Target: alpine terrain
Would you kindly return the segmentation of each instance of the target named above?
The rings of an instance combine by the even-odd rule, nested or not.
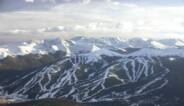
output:
[[[75,37],[71,39],[66,40],[59,38],[25,42],[21,42],[10,44],[0,46],[0,98],[9,102],[18,103],[29,101],[36,101],[48,99],[55,100],[63,99],[80,103],[81,105],[92,106],[183,106],[184,102],[184,76],[184,40],[178,39],[167,39],[157,40],[151,39],[133,38],[125,40],[120,38],[107,37],[101,38]]]

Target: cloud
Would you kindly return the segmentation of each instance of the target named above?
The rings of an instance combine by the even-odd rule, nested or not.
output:
[[[34,0],[25,0],[25,2],[30,3],[34,3]]]
[[[184,12],[184,7],[180,6],[142,6],[130,3],[122,3],[109,1],[105,3],[107,4],[101,3],[93,3],[85,5],[80,3],[79,4],[75,3],[71,3],[59,5],[49,10],[45,11],[25,11],[27,10],[21,11],[0,13],[1,20],[0,21],[0,32],[8,35],[26,36],[37,36],[41,37],[46,36],[65,36],[69,37],[78,35],[93,36],[99,37],[104,36],[118,36],[126,38],[135,37],[145,37],[158,39],[159,38],[174,38],[172,37],[180,38],[184,38],[184,15],[183,10]]]
[[[63,26],[56,26],[54,27],[41,28],[36,31],[41,33],[42,32],[60,32],[65,31],[65,27]]]

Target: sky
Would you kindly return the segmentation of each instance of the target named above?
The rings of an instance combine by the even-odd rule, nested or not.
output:
[[[19,41],[25,40],[40,39],[53,37],[70,38],[76,36],[101,37],[117,36],[126,39],[134,37],[138,37],[158,39],[180,38],[184,39],[184,0],[0,0],[0,43]]]

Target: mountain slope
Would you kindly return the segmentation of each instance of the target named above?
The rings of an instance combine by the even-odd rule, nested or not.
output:
[[[14,103],[4,104],[0,104],[0,106],[86,106],[75,102],[70,101],[61,99],[42,99],[44,100],[30,101],[18,103]]]
[[[125,53],[130,52],[131,47],[133,50],[140,49],[145,50],[144,53],[146,53],[146,50],[154,51],[155,53],[158,52],[157,54],[158,56],[161,51],[160,55],[165,54],[180,56],[181,53],[182,55],[184,44],[184,40],[178,39],[168,39],[156,40],[150,39],[134,38],[126,40],[125,40],[118,38],[111,38],[113,37],[105,38],[94,38],[80,37],[76,37],[68,40],[64,40],[59,38],[42,40],[37,41],[23,42],[11,44],[3,45],[0,46],[0,58],[2,59],[8,56],[12,56],[13,57],[18,55],[37,54],[44,54],[53,53],[57,51],[61,51],[65,52],[67,56],[69,56],[79,54],[85,54],[93,52],[94,52],[95,54],[94,49],[99,49],[95,51],[101,53],[103,52],[106,53],[109,51],[109,54],[111,51],[111,53],[115,51],[118,56],[119,52],[124,54]],[[178,51],[178,54],[177,52],[171,52],[174,51]],[[125,49],[130,49],[128,50]]]
[[[120,106],[160,106],[182,106],[184,102],[183,85],[183,74],[184,62],[183,47],[175,45],[172,40],[147,40],[136,38],[129,40],[124,40],[113,38],[92,38],[78,37],[66,41],[56,40],[47,41],[47,43],[38,44],[34,47],[44,47],[42,48],[35,48],[39,50],[50,50],[48,49],[53,47],[50,45],[57,45],[57,48],[62,48],[55,50],[63,53],[57,54],[51,54],[53,55],[51,59],[54,57],[60,57],[53,62],[31,70],[26,72],[25,69],[20,70],[25,73],[13,80],[12,77],[8,77],[6,81],[2,79],[0,83],[0,97],[7,99],[12,99],[17,102],[18,101],[37,100],[51,98],[57,99],[58,98],[65,98],[74,101],[84,103],[90,106],[113,106],[111,105]],[[165,45],[164,48],[160,48],[160,44]],[[21,58],[25,58],[23,54]],[[47,52],[47,55],[52,55]],[[177,40],[181,42],[183,40]],[[13,75],[18,75],[19,73],[15,74]],[[54,52],[54,50],[50,52]]]

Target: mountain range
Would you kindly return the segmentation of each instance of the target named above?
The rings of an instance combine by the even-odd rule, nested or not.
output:
[[[184,41],[180,39],[164,39],[160,40],[150,39],[134,38],[125,40],[120,38],[106,37],[100,38],[76,37],[71,39],[65,40],[60,38],[26,42],[4,45],[0,47],[1,60],[0,63],[0,97],[9,100],[16,102],[21,102],[48,99],[59,99],[64,98],[68,100],[77,102],[89,106],[164,106],[181,106],[184,104],[183,83],[183,77],[184,73],[182,69],[184,68],[183,45]]]
[[[67,40],[66,40],[59,38],[50,39],[33,41],[22,42],[14,43],[3,45],[0,46],[0,58],[2,59],[8,56],[12,56],[13,57],[18,55],[37,54],[45,54],[52,53],[57,51],[61,51],[65,52],[67,56],[71,56],[76,54],[89,55],[103,55],[103,54],[108,55],[112,55],[126,56],[126,51],[128,54],[128,50],[125,49],[139,49],[139,50],[128,55],[148,55],[153,56],[151,55],[159,56],[163,55],[168,56],[168,55],[181,56],[181,55],[183,51],[184,44],[184,40],[180,39],[168,39],[156,40],[150,39],[134,38],[123,40],[125,39],[109,37],[105,38],[96,38],[78,37],[74,37],[74,38]],[[148,51],[153,51],[149,54]]]

